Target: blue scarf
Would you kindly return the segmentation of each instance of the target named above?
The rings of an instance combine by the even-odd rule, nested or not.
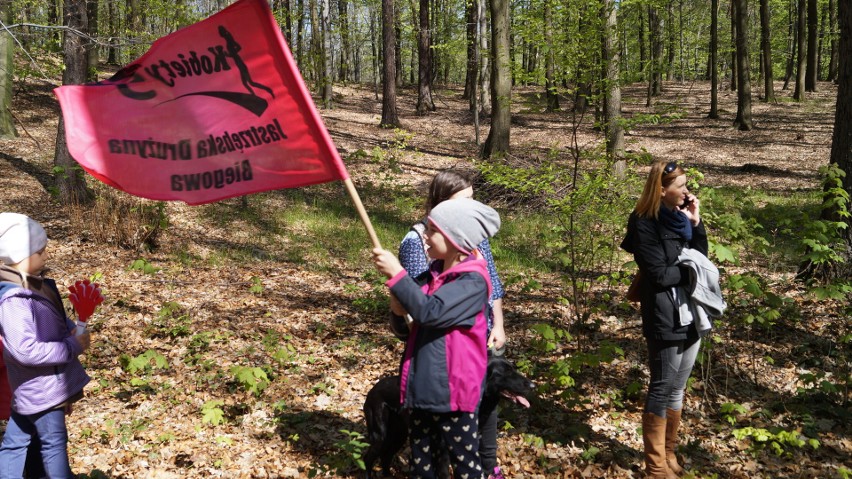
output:
[[[661,204],[659,214],[659,219],[664,225],[678,233],[687,241],[691,241],[693,235],[692,224],[684,213],[679,210],[672,210]]]

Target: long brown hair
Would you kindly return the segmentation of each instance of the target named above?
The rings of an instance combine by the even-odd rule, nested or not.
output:
[[[668,187],[678,177],[686,173],[677,162],[655,161],[652,165],[642,193],[635,208],[637,215],[644,218],[649,218],[658,219],[659,211],[662,197],[661,196],[662,189]],[[666,172],[667,168],[671,171]],[[673,168],[669,166],[674,164]]]
[[[435,175],[430,185],[426,206],[426,211],[427,215],[435,206],[448,199],[456,193],[472,186],[472,181],[468,175],[458,170],[448,169],[450,170],[444,170]]]

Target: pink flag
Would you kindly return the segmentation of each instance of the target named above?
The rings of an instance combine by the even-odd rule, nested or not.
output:
[[[201,204],[250,193],[348,179],[348,173],[316,109],[265,0],[241,0],[209,18],[157,40],[147,53],[115,74],[110,80],[88,85],[63,86],[55,90],[62,109],[69,153],[86,171],[103,182],[134,195],[157,200],[181,200],[189,204]]]

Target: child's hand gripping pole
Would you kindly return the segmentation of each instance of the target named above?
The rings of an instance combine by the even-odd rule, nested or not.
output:
[[[103,302],[104,298],[98,283],[92,283],[88,280],[76,281],[75,284],[69,287],[70,294],[69,299],[78,317],[77,326],[75,329],[75,335],[82,335],[86,330],[87,320],[90,318],[97,306]]]

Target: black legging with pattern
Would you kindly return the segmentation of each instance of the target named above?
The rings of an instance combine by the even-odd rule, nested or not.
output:
[[[411,455],[411,478],[433,479],[437,477],[436,466],[432,461],[433,453],[440,454],[434,449],[443,445],[447,448],[453,469],[455,479],[482,479],[483,473],[478,452],[479,448],[478,419],[476,414],[464,412],[438,413],[415,409],[411,413],[410,435]]]

